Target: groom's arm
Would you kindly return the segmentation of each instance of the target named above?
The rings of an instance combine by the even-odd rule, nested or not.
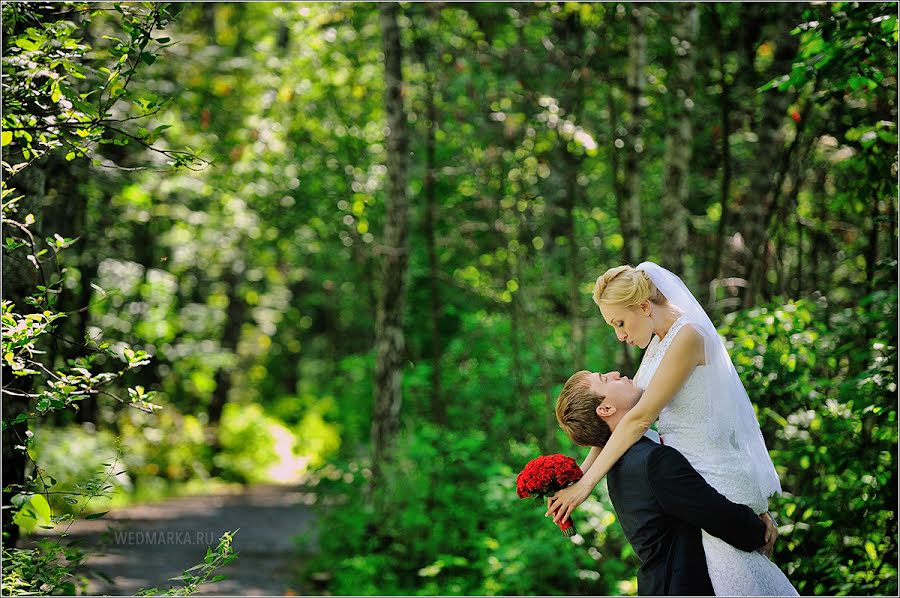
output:
[[[680,452],[670,447],[661,447],[653,451],[647,462],[647,474],[655,496],[665,512],[704,530],[741,550],[749,552],[757,549],[765,544],[766,526],[749,506],[733,503],[708,484]]]

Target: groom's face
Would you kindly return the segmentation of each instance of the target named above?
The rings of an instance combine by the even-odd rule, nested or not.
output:
[[[590,389],[599,396],[605,397],[602,404],[614,407],[617,411],[626,412],[634,406],[642,395],[642,390],[638,387],[626,376],[621,376],[618,371],[603,373],[591,373],[590,378]]]

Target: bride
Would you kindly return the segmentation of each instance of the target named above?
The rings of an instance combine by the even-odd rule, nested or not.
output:
[[[585,474],[579,482],[560,491],[550,498],[547,506],[557,522],[565,521],[631,445],[637,441],[657,418],[661,442],[680,451],[708,483],[733,502],[751,506],[757,514],[768,511],[768,498],[782,490],[746,392],[712,322],[678,276],[652,262],[642,262],[637,268],[626,266],[613,267],[597,279],[593,296],[605,321],[613,327],[619,340],[646,349],[634,382],[645,391],[639,403],[619,422],[603,450],[593,447],[582,465]],[[704,532],[703,541],[710,576],[716,595],[797,595],[796,591],[781,571],[760,552],[746,553]]]

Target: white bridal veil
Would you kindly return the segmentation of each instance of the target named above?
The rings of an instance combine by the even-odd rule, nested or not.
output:
[[[694,325],[704,338],[705,362],[710,374],[707,378],[709,385],[711,412],[709,420],[711,437],[726,436],[722,440],[728,442],[743,454],[764,499],[781,491],[779,479],[767,450],[751,403],[722,340],[707,314],[680,278],[668,270],[652,262],[643,262],[636,267],[645,272],[667,300],[685,312],[688,321]]]

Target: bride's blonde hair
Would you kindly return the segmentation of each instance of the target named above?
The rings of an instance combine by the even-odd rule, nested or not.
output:
[[[599,306],[601,302],[612,304],[620,304],[630,307],[636,306],[646,299],[658,305],[664,305],[667,301],[664,295],[659,291],[645,271],[636,269],[629,264],[608,269],[604,274],[597,278],[593,292],[593,300]]]

